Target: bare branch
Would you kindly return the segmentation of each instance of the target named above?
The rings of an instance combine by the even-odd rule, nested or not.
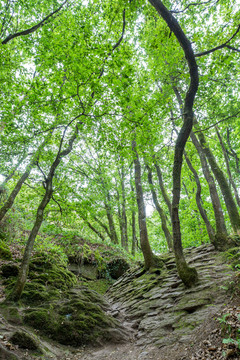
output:
[[[204,5],[208,4],[212,2],[212,0],[210,0],[203,2],[199,2],[191,3],[188,5],[182,10],[172,10],[169,12],[177,14],[182,13],[189,9],[191,6],[195,6]],[[220,1],[218,0],[217,0],[214,5],[218,3]]]
[[[237,116],[240,112],[239,110],[238,112],[232,115],[222,119],[213,124],[206,128],[199,130],[194,131],[195,134],[199,132],[202,132],[207,130],[211,128],[216,126],[218,124],[222,122],[230,119]]]
[[[225,47],[226,47],[234,51],[236,51],[240,52],[240,50],[228,45],[227,44],[237,35],[240,30],[240,24],[239,24],[237,29],[233,35],[232,35],[230,39],[229,39],[224,43],[212,49],[199,53],[195,54],[195,57],[199,57],[210,54],[211,53],[221,49]]]
[[[39,28],[43,26],[49,18],[53,16],[55,14],[59,12],[62,8],[69,0],[65,0],[60,7],[51,13],[47,16],[41,21],[37,24],[30,28],[23,31],[17,32],[18,33],[8,35],[2,42],[3,45],[7,44],[8,42],[14,38],[21,36],[24,36],[30,34],[34,32]]]

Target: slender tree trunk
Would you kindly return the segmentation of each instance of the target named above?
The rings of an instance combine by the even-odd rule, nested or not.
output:
[[[111,239],[112,241],[110,232],[107,226],[99,219],[95,216],[93,218],[105,231],[107,235],[110,239],[110,241]]]
[[[203,173],[208,184],[211,199],[215,217],[216,228],[216,232],[214,245],[217,248],[225,246],[226,241],[227,237],[227,231],[226,227],[222,208],[213,176],[211,174],[205,155],[201,146],[195,134],[192,131],[190,135],[193,143],[197,151],[202,165]]]
[[[12,206],[14,202],[16,197],[20,191],[23,184],[30,174],[32,169],[36,165],[39,155],[43,149],[47,142],[51,136],[52,132],[42,143],[39,147],[36,152],[32,157],[32,158],[25,171],[22,175],[20,179],[18,181],[15,187],[4,204],[0,210],[0,221],[1,221]]]
[[[236,201],[239,207],[240,207],[240,200],[237,189],[236,185],[233,179],[230,167],[229,160],[226,148],[224,144],[221,136],[217,126],[215,126],[216,132],[221,146],[225,161],[227,170],[230,183],[232,186],[234,193]]]
[[[134,257],[135,256],[136,248],[137,239],[136,236],[136,224],[135,215],[136,217],[135,211],[136,210],[132,209],[132,225],[131,223],[132,227],[132,246],[131,253]]]
[[[25,249],[17,280],[15,285],[12,291],[7,298],[7,300],[18,301],[20,298],[26,282],[28,273],[30,260],[35,240],[42,223],[44,215],[44,211],[46,207],[51,199],[53,192],[53,186],[52,182],[57,168],[60,163],[62,158],[70,153],[72,149],[73,144],[77,136],[78,132],[78,127],[77,125],[75,131],[69,142],[69,146],[65,150],[61,151],[62,144],[67,128],[65,130],[61,139],[58,153],[53,163],[52,164],[47,177],[45,180],[45,193],[43,198],[38,208],[35,222],[28,239]]]
[[[162,172],[160,168],[155,159],[154,160],[154,164],[156,169],[159,185],[163,198],[164,199],[169,211],[170,216],[172,212],[172,208],[171,201],[166,191],[165,186],[163,182]]]
[[[27,154],[24,154],[20,159],[16,165],[9,174],[4,180],[1,184],[0,187],[0,189],[4,188],[7,183],[14,175],[16,171],[26,158],[27,156]]]
[[[160,205],[158,201],[157,195],[155,190],[154,187],[152,176],[152,172],[150,166],[147,165],[148,176],[148,180],[150,187],[154,205],[155,205],[156,209],[157,210],[161,220],[162,228],[163,231],[166,239],[169,251],[172,251],[173,249],[173,241],[172,236],[167,226],[167,220],[164,211]]]
[[[227,128],[227,140],[230,151],[231,152],[228,152],[230,155],[234,157],[236,165],[237,172],[240,176],[240,168],[239,164],[240,162],[236,152],[234,150],[231,145],[230,136],[230,130],[231,129]]]
[[[79,214],[79,215],[85,222],[90,229],[103,241],[105,241],[105,239],[101,232],[92,225],[87,219],[87,217],[82,214]]]
[[[196,202],[201,216],[205,224],[208,234],[209,238],[211,243],[214,243],[215,239],[215,233],[213,228],[212,225],[211,225],[206,212],[202,205],[201,196],[201,185],[199,177],[191,162],[186,153],[187,152],[184,152],[185,158],[188,166],[190,170],[193,174],[197,185],[197,189],[195,197],[196,197]]]
[[[122,199],[122,215],[121,213],[122,221],[122,230],[124,246],[125,250],[128,251],[128,240],[127,225],[126,206],[125,186],[124,179],[125,179],[124,168],[122,164],[120,176],[121,181]]]
[[[111,241],[115,244],[117,244],[119,243],[117,235],[115,228],[114,222],[112,214],[112,211],[110,203],[110,196],[108,192],[107,194],[107,198],[104,204],[105,206],[106,213],[108,220],[110,232]]]
[[[132,245],[131,252],[134,257],[135,255],[137,244],[136,227],[136,214],[134,205],[136,200],[135,198],[135,194],[134,187],[132,181],[132,171],[130,171],[130,178],[131,196],[131,216],[132,220],[131,224],[132,232]]]
[[[190,136],[193,143],[198,153],[203,171],[204,176],[208,184],[211,199],[215,217],[216,228],[216,232],[214,241],[214,245],[217,249],[221,249],[225,247],[227,238],[227,231],[221,204],[218,194],[214,179],[209,169],[207,161],[202,148],[195,134],[191,130]],[[181,96],[177,87],[173,84],[173,88],[179,105],[180,111],[183,117],[183,104]]]
[[[23,184],[30,174],[31,171],[36,164],[36,159],[33,159],[29,164],[26,169],[26,170],[18,181],[16,185],[6,201],[0,210],[0,221],[3,219],[6,214],[11,208],[13,204],[16,197],[20,191]]]
[[[163,4],[160,0],[148,0],[155,8],[159,14],[167,24],[169,28],[175,35],[184,52],[188,64],[190,77],[190,84],[187,92],[185,98],[183,110],[183,116],[184,122],[177,139],[175,147],[173,171],[173,187],[172,210],[172,215],[173,237],[175,258],[179,276],[187,287],[194,285],[198,279],[197,271],[194,269],[187,266],[183,253],[179,215],[179,207],[181,188],[181,173],[183,158],[183,154],[186,143],[192,129],[194,115],[193,110],[194,99],[198,89],[199,80],[198,75],[198,69],[193,50],[190,42],[183,31],[178,22]]]
[[[38,208],[35,222],[28,239],[21,265],[17,281],[13,290],[9,295],[8,300],[18,301],[20,298],[25,285],[28,273],[29,268],[29,264],[33,248],[35,240],[42,223],[44,214],[44,210],[49,202],[51,198],[52,194],[52,183],[50,182],[47,187],[44,197],[40,204]]]
[[[132,142],[132,147],[134,155],[134,160],[135,180],[135,184],[137,200],[138,210],[138,217],[140,236],[140,242],[142,251],[144,258],[145,267],[147,270],[154,265],[154,260],[153,255],[148,238],[148,235],[146,221],[146,214],[144,202],[143,192],[141,180],[141,167],[136,147],[136,142],[134,139]]]
[[[232,227],[233,231],[236,233],[240,234],[240,218],[236,204],[232,195],[231,190],[229,186],[225,176],[223,172],[218,165],[214,156],[212,152],[208,146],[204,135],[202,132],[198,132],[198,137],[199,139],[205,155],[207,158],[213,173],[218,183],[222,193],[227,209]]]

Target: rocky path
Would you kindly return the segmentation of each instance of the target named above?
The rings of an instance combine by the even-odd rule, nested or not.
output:
[[[111,304],[111,314],[122,322],[130,335],[127,344],[109,345],[98,350],[87,350],[81,354],[76,354],[74,359],[91,360],[146,360],[151,359],[158,360],[177,359],[181,360],[200,359],[205,359],[205,356],[189,355],[196,353],[202,340],[201,346],[208,344],[206,359],[223,359],[221,350],[215,345],[221,341],[219,332],[217,319],[220,315],[223,305],[229,301],[229,297],[226,293],[226,287],[232,277],[233,273],[220,254],[215,251],[212,245],[206,245],[185,250],[185,255],[189,264],[197,269],[199,276],[199,281],[196,287],[187,290],[177,275],[173,255],[165,260],[165,270],[161,271],[155,269],[150,272],[144,272],[143,268],[133,271],[129,271],[110,288],[107,294],[108,299]],[[210,336],[211,340],[207,340]]]
[[[177,274],[173,255],[167,255],[163,260],[163,269],[153,269],[147,272],[141,267],[134,270],[129,270],[107,291],[106,298],[105,311],[117,320],[120,327],[110,331],[118,331],[124,341],[120,343],[109,343],[100,347],[92,347],[79,349],[61,346],[47,339],[41,339],[41,346],[49,350],[43,360],[162,360],[223,360],[228,359],[223,353],[219,322],[217,318],[221,316],[221,312],[225,305],[230,303],[231,294],[225,292],[233,276],[233,272],[226,263],[221,254],[217,253],[211,245],[204,245],[197,248],[185,249],[185,255],[188,263],[197,269],[199,276],[199,283],[191,289],[186,289]],[[7,347],[7,334],[13,330],[7,323],[0,319],[0,327],[3,345]],[[33,360],[26,350],[25,356],[21,351],[19,358],[26,360]],[[239,304],[233,309],[238,319]],[[239,358],[232,356],[228,358],[234,360]],[[81,288],[76,290],[81,293]],[[35,360],[44,358],[41,356]]]

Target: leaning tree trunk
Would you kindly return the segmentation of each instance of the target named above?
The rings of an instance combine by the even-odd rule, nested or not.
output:
[[[95,216],[93,216],[93,218],[105,231],[110,240],[111,240],[111,235],[109,230],[107,226],[99,219]]]
[[[216,229],[216,233],[214,239],[214,245],[216,249],[223,249],[226,245],[227,235],[227,231],[221,204],[218,194],[214,179],[209,169],[207,161],[202,148],[195,134],[191,130],[190,136],[193,143],[198,153],[200,160],[204,176],[207,182],[214,212],[215,217]],[[183,117],[183,104],[182,100],[181,95],[177,87],[173,84],[173,89],[175,93],[179,106],[182,115]]]
[[[214,243],[214,246],[218,249],[225,247],[226,242],[227,238],[227,231],[225,223],[224,216],[221,203],[218,194],[214,179],[210,171],[205,155],[201,146],[195,134],[192,131],[190,135],[193,143],[198,153],[200,159],[203,172],[205,178],[208,184],[211,200],[214,212],[216,227],[216,231]]]
[[[155,159],[154,158],[154,163],[156,170],[158,179],[159,187],[160,187],[163,198],[168,208],[169,212],[170,216],[172,212],[172,208],[171,201],[168,195],[164,185],[162,176],[162,172],[159,165],[157,163]]]
[[[202,132],[198,132],[198,137],[206,157],[207,157],[209,163],[213,173],[218,183],[220,188],[226,205],[230,220],[232,228],[235,233],[240,234],[240,216],[230,188],[226,178],[223,172],[217,163],[215,158],[212,152],[208,146],[204,135]]]
[[[144,201],[142,185],[141,178],[141,167],[136,146],[136,142],[134,139],[132,142],[132,147],[134,155],[134,160],[135,180],[135,184],[137,200],[138,210],[138,217],[140,236],[140,243],[142,251],[144,258],[145,269],[147,270],[154,265],[154,259],[153,255],[148,238],[148,235],[146,221],[146,214]]]
[[[199,212],[205,224],[209,238],[211,243],[214,244],[215,238],[215,233],[213,228],[209,220],[206,212],[202,205],[201,194],[201,185],[199,177],[190,160],[185,152],[184,151],[185,158],[188,166],[191,172],[193,173],[197,187],[196,196],[195,194],[196,201],[197,207],[198,205]]]
[[[153,202],[160,217],[163,231],[166,239],[169,251],[172,251],[173,249],[173,241],[172,236],[169,230],[167,225],[167,221],[166,216],[163,209],[160,205],[158,201],[157,195],[155,190],[154,187],[152,176],[152,172],[150,167],[151,166],[147,165],[148,176],[148,180],[150,187],[151,192],[153,200]]]
[[[114,219],[113,221],[112,211],[110,203],[110,196],[111,195],[107,194],[107,199],[104,203],[107,217],[109,225],[110,233],[110,235],[112,243],[117,244],[119,243],[117,235],[115,228]]]
[[[24,154],[20,159],[13,169],[11,171],[9,174],[0,185],[0,191],[4,188],[8,181],[11,180],[14,175],[16,171],[26,158],[27,156],[27,154]]]
[[[51,133],[42,143],[39,147],[36,152],[32,157],[32,158],[25,171],[22,175],[20,179],[18,181],[16,185],[6,201],[0,210],[0,221],[3,219],[6,214],[11,208],[14,202],[16,197],[20,191],[26,179],[27,179],[31,172],[33,168],[36,164],[40,154],[47,142],[51,136],[52,132]]]
[[[227,170],[230,183],[232,186],[234,193],[237,204],[240,208],[240,200],[238,192],[237,187],[233,179],[230,167],[229,160],[226,148],[224,144],[221,136],[217,126],[215,126],[216,132],[221,146],[225,161]]]
[[[25,249],[22,262],[20,268],[18,277],[15,285],[11,293],[8,295],[7,300],[15,301],[19,300],[23,291],[27,278],[29,267],[30,260],[35,240],[42,223],[44,215],[44,211],[46,207],[51,199],[53,192],[53,186],[52,182],[57,168],[60,163],[62,158],[70,153],[72,149],[73,145],[78,133],[78,127],[77,125],[75,131],[69,142],[69,146],[65,150],[61,151],[61,149],[66,130],[66,128],[64,132],[60,144],[59,150],[57,156],[52,164],[47,177],[45,180],[45,193],[43,198],[37,210],[37,213],[34,225],[29,236]]]
[[[183,158],[183,154],[186,143],[192,129],[194,113],[193,112],[193,106],[196,93],[197,93],[199,80],[198,75],[198,69],[191,44],[177,21],[160,0],[148,0],[154,7],[167,24],[170,29],[175,35],[185,54],[189,69],[190,79],[190,84],[184,101],[183,116],[184,122],[177,139],[175,147],[173,171],[173,187],[172,210],[172,215],[173,237],[175,257],[179,276],[187,287],[189,287],[196,283],[198,278],[196,269],[188,267],[185,260],[182,246],[179,213],[179,207],[181,188],[181,173]]]

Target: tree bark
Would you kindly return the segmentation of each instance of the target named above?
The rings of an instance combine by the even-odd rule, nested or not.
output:
[[[115,244],[117,244],[119,243],[117,235],[115,228],[114,222],[112,214],[112,211],[110,203],[110,197],[109,193],[106,194],[107,198],[105,202],[104,202],[106,213],[108,220],[110,232],[111,241]]]
[[[234,193],[237,204],[240,208],[240,200],[237,189],[236,185],[233,179],[230,167],[229,160],[225,145],[224,144],[221,136],[217,126],[215,126],[216,132],[221,146],[225,161],[227,170],[230,183],[232,186]]]
[[[45,193],[43,198],[37,210],[37,213],[34,225],[29,236],[25,249],[17,280],[15,285],[12,291],[7,298],[7,300],[15,301],[19,300],[23,291],[27,278],[29,267],[30,260],[35,240],[42,223],[44,215],[44,211],[46,207],[51,199],[53,192],[53,184],[52,184],[56,169],[60,163],[62,158],[70,153],[72,149],[73,145],[78,133],[78,124],[73,135],[69,141],[69,146],[65,150],[61,151],[61,149],[66,130],[66,128],[64,132],[60,144],[58,153],[54,161],[51,166],[47,177],[45,180]]]
[[[20,191],[22,186],[29,175],[30,175],[31,171],[36,164],[40,154],[47,142],[51,136],[52,132],[42,143],[39,147],[36,152],[32,157],[32,158],[25,171],[19,180],[6,201],[0,210],[0,221],[1,221],[12,206],[14,202],[16,197]]]
[[[216,179],[218,183],[222,193],[227,209],[231,224],[232,228],[235,233],[240,234],[240,218],[236,204],[232,195],[231,190],[229,186],[225,176],[223,172],[218,165],[214,156],[208,145],[204,135],[202,132],[198,132],[198,137],[199,139],[205,155],[207,157],[209,164]]]
[[[169,211],[170,216],[172,212],[172,208],[171,201],[167,193],[164,185],[162,176],[162,172],[160,168],[155,159],[154,160],[154,164],[156,169],[159,185],[163,198],[164,199]]]
[[[193,50],[190,42],[177,21],[160,0],[148,0],[154,7],[167,24],[169,28],[175,35],[185,54],[189,69],[190,79],[190,84],[187,92],[185,98],[183,112],[183,116],[184,122],[177,139],[175,149],[173,171],[173,187],[172,210],[172,215],[173,237],[175,258],[179,276],[187,287],[194,285],[198,279],[197,271],[194,269],[187,266],[183,253],[179,215],[179,207],[181,188],[181,173],[183,158],[183,152],[188,138],[192,129],[194,115],[193,110],[194,99],[198,89],[199,80],[198,75],[198,69]]]
[[[215,233],[213,228],[209,220],[206,212],[202,205],[201,194],[201,185],[199,177],[191,162],[186,153],[187,152],[184,152],[185,158],[188,166],[191,172],[193,173],[197,187],[196,196],[195,194],[196,201],[197,207],[198,205],[199,212],[205,224],[209,238],[210,242],[213,243],[214,243],[215,239]]]
[[[163,231],[166,239],[169,251],[172,251],[173,249],[173,241],[172,236],[167,226],[167,221],[166,216],[163,209],[160,205],[158,201],[157,195],[155,190],[154,187],[152,176],[152,172],[150,167],[151,166],[147,165],[148,176],[148,180],[150,187],[151,192],[153,200],[153,202],[160,217]]]
[[[209,169],[207,161],[202,148],[195,134],[191,130],[190,136],[193,143],[198,153],[203,171],[204,176],[208,184],[209,190],[215,217],[216,229],[216,233],[214,239],[214,246],[219,250],[225,247],[226,242],[227,238],[227,231],[221,204],[218,194],[214,179]],[[179,106],[181,113],[183,117],[183,104],[181,96],[177,87],[173,84],[173,89],[175,93]]]
[[[128,251],[128,239],[127,224],[126,205],[125,185],[124,181],[125,177],[124,170],[124,168],[122,164],[121,173],[121,181],[122,199],[122,222],[123,230],[122,228],[124,244],[124,248]]]
[[[146,270],[147,270],[154,265],[154,260],[148,237],[147,227],[146,222],[146,214],[144,202],[143,192],[141,178],[141,167],[136,146],[136,142],[134,139],[132,142],[132,148],[134,155],[134,160],[135,180],[135,184],[137,200],[138,210],[138,217],[140,236],[140,243],[142,251],[144,258],[144,262]]]
[[[112,240],[111,237],[111,235],[107,226],[99,219],[95,216],[93,218],[105,231],[107,235],[110,239],[111,240]]]
[[[214,246],[217,248],[224,246],[227,236],[227,231],[226,227],[222,208],[215,183],[215,181],[210,171],[205,155],[201,146],[195,134],[192,131],[190,135],[193,143],[197,151],[202,165],[203,173],[208,184],[211,199],[215,217],[216,229],[216,233],[215,237]]]

